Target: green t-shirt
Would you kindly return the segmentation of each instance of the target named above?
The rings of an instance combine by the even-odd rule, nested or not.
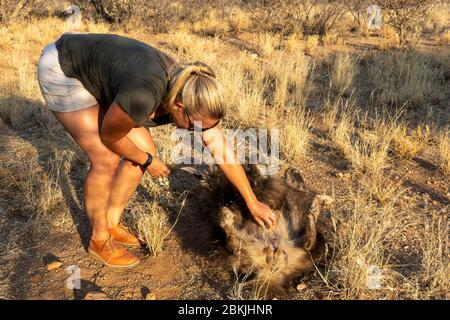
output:
[[[97,100],[101,108],[106,111],[115,99],[120,106],[133,120],[138,126],[153,126],[157,124],[148,118],[160,104],[168,91],[169,79],[167,69],[176,61],[169,56],[157,49],[139,41],[122,36],[107,34],[72,34],[68,33],[63,35],[56,42],[61,68],[66,76],[78,79],[83,85]]]

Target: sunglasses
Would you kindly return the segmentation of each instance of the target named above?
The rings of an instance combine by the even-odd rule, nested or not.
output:
[[[188,114],[186,113],[185,113],[188,119],[189,125],[187,129],[189,131],[199,131],[203,132],[210,129],[215,127],[216,126],[220,123],[220,119],[214,124],[212,126],[205,128],[198,127],[194,125],[194,124],[191,120]]]

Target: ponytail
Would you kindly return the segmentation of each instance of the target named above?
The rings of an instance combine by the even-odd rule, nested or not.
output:
[[[188,115],[203,114],[219,120],[224,117],[226,112],[224,101],[223,89],[214,72],[210,67],[202,62],[198,61],[193,63],[185,65],[175,64],[169,71],[169,90],[165,101],[171,109],[177,100],[184,104],[185,110]]]

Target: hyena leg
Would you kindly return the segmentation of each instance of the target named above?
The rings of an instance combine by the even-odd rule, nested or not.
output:
[[[305,237],[304,248],[309,251],[314,250],[316,245],[317,235],[316,222],[312,214],[309,214],[307,218],[306,224]]]
[[[310,251],[315,249],[317,238],[317,222],[322,209],[331,205],[333,201],[331,197],[324,195],[319,195],[314,198],[309,211],[306,222],[305,239],[304,244],[304,248]]]
[[[220,212],[220,224],[224,231],[226,235],[227,241],[227,248],[234,254],[238,254],[240,250],[240,241],[237,235],[237,229],[235,223],[235,215],[228,207],[223,207]]]

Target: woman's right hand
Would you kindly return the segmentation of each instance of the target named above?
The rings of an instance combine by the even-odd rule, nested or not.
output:
[[[154,177],[160,178],[162,177],[166,177],[170,172],[169,168],[158,158],[154,157],[151,163],[147,168],[147,172],[148,172]]]

